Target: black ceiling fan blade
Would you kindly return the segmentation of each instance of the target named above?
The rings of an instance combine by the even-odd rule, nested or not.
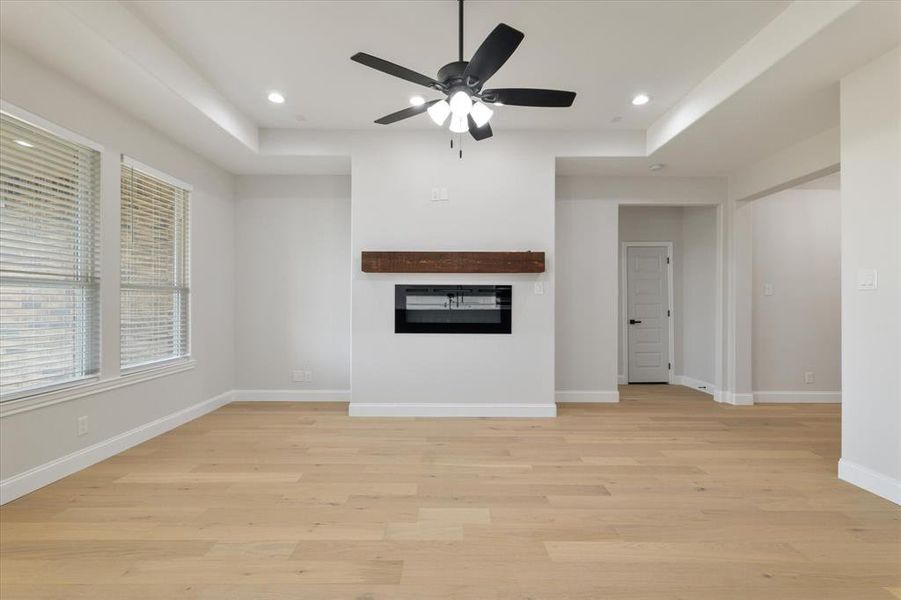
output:
[[[464,71],[463,78],[465,83],[469,77],[476,78],[479,84],[484,84],[510,57],[524,38],[523,33],[505,24],[501,23],[493,30],[476,51]]]
[[[386,125],[421,114],[427,111],[428,108],[441,100],[432,100],[421,105],[409,107],[382,117],[376,120],[375,123]]]
[[[541,107],[568,107],[572,105],[576,94],[575,92],[558,90],[523,88],[501,88],[497,89],[483,90],[482,95],[483,101],[492,103],[497,102],[507,105]]]
[[[469,132],[476,141],[480,141],[493,136],[493,132],[489,123],[485,123],[482,127],[478,127],[470,113],[468,116],[468,122]]]
[[[359,52],[351,57],[351,60],[385,73],[405,80],[417,84],[433,88],[439,85],[437,81],[429,77],[385,60],[362,52]]]

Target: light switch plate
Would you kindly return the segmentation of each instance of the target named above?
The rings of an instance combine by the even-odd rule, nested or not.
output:
[[[877,273],[876,269],[858,269],[857,285],[857,289],[861,291],[872,291],[877,289]]]
[[[534,294],[537,295],[543,295],[544,293],[544,289],[543,282],[539,281],[538,281],[534,283]]]

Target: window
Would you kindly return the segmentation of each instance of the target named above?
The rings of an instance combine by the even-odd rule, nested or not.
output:
[[[97,150],[68,140],[2,112],[0,116],[0,400],[8,400],[47,390],[96,375],[99,369],[99,263],[100,154]]]
[[[189,187],[123,156],[121,180],[121,366],[123,370],[150,366],[189,355],[190,305],[189,270]]]

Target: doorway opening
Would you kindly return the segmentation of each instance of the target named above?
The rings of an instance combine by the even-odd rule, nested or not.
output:
[[[751,379],[754,403],[837,403],[841,401],[841,241],[840,173],[836,173],[751,201],[752,221],[752,299],[751,303],[752,357]]]
[[[719,215],[717,206],[621,205],[619,209],[620,290],[619,297],[619,381],[620,385],[661,383],[687,386],[714,396],[716,389],[718,279]]]

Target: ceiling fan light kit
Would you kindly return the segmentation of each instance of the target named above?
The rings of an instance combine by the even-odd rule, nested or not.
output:
[[[503,23],[497,25],[476,51],[470,61],[463,61],[463,0],[458,0],[459,29],[458,33],[459,59],[440,68],[435,79],[377,57],[361,52],[352,56],[351,60],[393,76],[441,92],[445,98],[420,103],[377,119],[375,123],[388,125],[426,112],[436,125],[443,126],[450,116],[449,130],[454,133],[469,133],[477,141],[491,137],[493,133],[489,121],[495,112],[487,104],[498,106],[570,107],[575,99],[576,92],[548,89],[514,88],[483,89],[484,85],[512,55],[524,38],[523,33]]]

